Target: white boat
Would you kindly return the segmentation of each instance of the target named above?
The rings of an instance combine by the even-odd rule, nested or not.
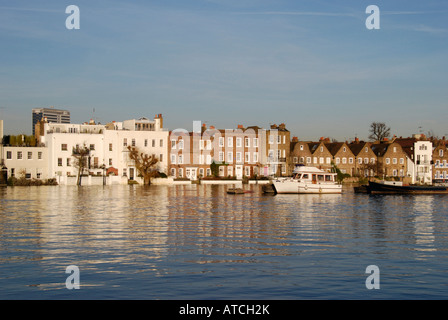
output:
[[[282,178],[276,178],[273,182],[274,191],[279,194],[284,193],[313,194],[337,194],[342,192],[342,184],[338,183],[336,177],[337,173],[326,172],[314,167],[298,166],[294,169],[292,177]]]

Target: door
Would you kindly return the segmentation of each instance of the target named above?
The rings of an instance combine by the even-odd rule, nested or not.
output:
[[[238,178],[238,180],[243,178],[243,166],[241,165],[236,165],[235,168],[235,174],[237,180]]]

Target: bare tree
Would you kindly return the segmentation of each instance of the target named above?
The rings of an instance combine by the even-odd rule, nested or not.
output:
[[[90,149],[85,145],[84,144],[81,148],[78,144],[77,146],[73,148],[72,155],[75,159],[74,163],[74,167],[78,169],[78,173],[77,184],[79,186],[81,185],[82,175],[83,174],[85,169],[87,168],[88,164],[87,160],[90,154]]]
[[[151,183],[151,178],[158,176],[158,170],[156,169],[156,165],[159,161],[155,155],[148,155],[143,153],[139,151],[136,147],[128,146],[129,154],[129,158],[133,161],[136,168],[139,173],[140,173],[144,180],[144,184],[146,185]]]
[[[379,140],[377,141],[381,141],[385,138],[388,138],[390,135],[390,127],[387,127],[385,123],[377,122],[373,122],[370,126],[369,133],[370,131],[369,139],[374,141]]]

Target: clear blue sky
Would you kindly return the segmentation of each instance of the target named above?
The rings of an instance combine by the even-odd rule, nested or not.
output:
[[[385,121],[397,136],[407,136],[420,131],[432,131],[439,136],[448,135],[448,2],[444,0],[415,1],[395,0],[384,1],[370,0],[242,0],[60,1],[2,1],[0,5],[0,116],[5,122],[5,134],[31,133],[31,108],[52,106],[69,109],[74,123],[89,121],[95,107],[95,117],[103,123],[163,113],[165,127],[192,129],[192,120],[199,120],[220,128],[235,128],[238,124],[267,126],[284,122],[293,134],[304,140],[327,136],[340,140],[350,140],[355,136],[366,139],[371,121]],[[366,7],[372,3],[380,8],[380,30],[369,30],[365,27]],[[80,30],[67,30],[65,8],[72,3],[80,8]]]

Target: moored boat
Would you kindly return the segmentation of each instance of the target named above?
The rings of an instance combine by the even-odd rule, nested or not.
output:
[[[379,182],[374,182],[370,181],[369,184],[370,193],[373,194],[448,194],[448,187],[444,186],[424,185],[411,185],[395,184],[391,184]]]
[[[338,194],[342,192],[342,185],[336,181],[336,173],[326,172],[314,167],[298,166],[294,169],[292,177],[277,178],[273,180],[272,185],[276,193],[281,194],[285,193],[306,194]]]

